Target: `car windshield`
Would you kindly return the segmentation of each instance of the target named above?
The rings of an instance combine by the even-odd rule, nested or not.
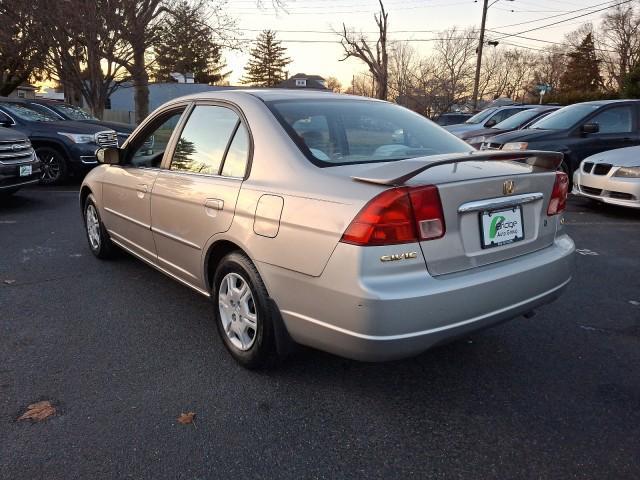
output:
[[[540,114],[540,110],[531,109],[527,109],[516,114],[508,118],[497,124],[492,128],[504,130],[512,130],[518,128],[533,118]]]
[[[48,112],[37,110],[23,104],[6,102],[1,102],[0,106],[4,109],[11,115],[26,121],[43,121],[41,122],[60,120],[53,114]]]
[[[48,105],[48,107],[58,111],[64,115],[72,120],[97,120],[97,118],[91,115],[80,108],[79,107],[63,103],[55,103],[57,104]]]
[[[489,108],[482,110],[483,111],[477,113],[463,123],[470,124],[478,124],[482,122],[487,119],[492,114],[498,109],[494,107],[490,108]]]
[[[574,126],[583,118],[601,106],[596,104],[575,104],[560,109],[541,119],[530,126],[529,128],[534,129],[563,130],[568,129]]]
[[[399,106],[387,103],[362,100],[287,100],[266,102],[268,106],[303,153],[315,164],[322,167],[327,166],[398,160],[438,154],[466,152],[472,150],[470,146],[447,132],[424,117]]]

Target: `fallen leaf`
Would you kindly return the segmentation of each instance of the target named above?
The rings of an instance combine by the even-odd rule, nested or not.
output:
[[[196,414],[193,412],[190,412],[186,413],[181,413],[177,420],[179,423],[184,425],[187,424],[192,424],[194,421]]]
[[[17,280],[9,279],[5,279],[7,280],[3,280],[3,283],[8,284],[6,285],[11,285],[15,283],[16,281]]]
[[[55,414],[56,410],[54,406],[48,401],[42,401],[29,405],[26,412],[17,419],[20,420],[31,420],[35,422],[42,421]]]

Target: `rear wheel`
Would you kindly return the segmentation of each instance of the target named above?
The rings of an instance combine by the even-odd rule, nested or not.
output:
[[[66,159],[60,151],[51,147],[39,147],[35,150],[39,159],[42,163],[42,174],[40,184],[51,185],[59,184],[67,178],[68,174],[68,167]]]
[[[84,205],[84,216],[85,229],[90,249],[95,256],[101,259],[106,259],[112,257],[114,249],[113,245],[104,226],[101,221],[98,210],[92,195],[88,195]]]
[[[233,252],[222,259],[214,275],[212,298],[214,302],[217,328],[220,336],[227,349],[238,363],[249,369],[263,368],[273,365],[278,359],[275,338],[273,313],[270,309],[268,295],[264,284],[255,266],[244,254]]]

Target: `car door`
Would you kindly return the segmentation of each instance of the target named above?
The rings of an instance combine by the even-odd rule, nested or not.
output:
[[[102,178],[102,190],[103,220],[108,231],[112,238],[137,254],[155,263],[157,256],[153,236],[151,232],[151,192],[172,136],[186,107],[184,105],[168,109],[150,119],[125,147],[121,164],[108,166]]]
[[[250,139],[249,132],[238,111],[229,106],[214,104],[197,104],[190,113],[177,140],[170,160],[158,175],[152,192],[151,205],[152,229],[160,266],[185,282],[200,289],[204,288],[202,263],[204,245],[215,234],[229,230],[234,215],[237,197],[244,177],[250,150]]]
[[[589,156],[604,151],[636,145],[640,143],[640,136],[638,133],[638,125],[635,105],[630,104],[624,104],[607,107],[597,112],[579,127],[585,124],[597,124],[599,128],[598,133],[584,133],[578,132],[578,134],[583,136],[583,140],[576,143],[574,150],[576,154],[578,162]]]

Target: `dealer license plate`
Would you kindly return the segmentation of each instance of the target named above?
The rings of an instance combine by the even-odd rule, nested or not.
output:
[[[491,248],[516,242],[524,238],[524,232],[521,205],[510,209],[497,211],[488,211],[482,212],[480,220],[481,228],[482,248]]]
[[[28,176],[32,174],[32,166],[30,165],[19,166],[19,177]]]

